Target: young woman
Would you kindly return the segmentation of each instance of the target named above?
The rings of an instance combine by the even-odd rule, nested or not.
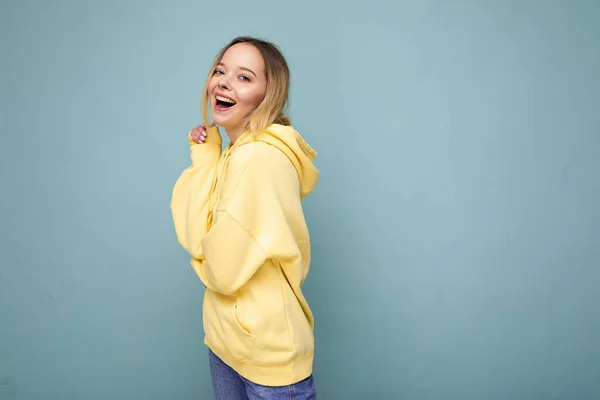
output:
[[[313,162],[317,154],[291,125],[284,111],[288,103],[289,69],[283,56],[274,44],[249,37],[239,37],[225,46],[217,56],[209,74],[202,97],[203,121],[208,121],[209,104],[214,124],[201,124],[188,134],[192,165],[182,173],[173,188],[171,209],[178,241],[191,254],[191,264],[206,288],[203,304],[204,343],[208,346],[212,380],[217,400],[260,399],[316,399],[312,370],[314,353],[313,316],[301,289],[308,272],[311,256],[310,240],[301,202],[317,185],[319,173]],[[223,151],[219,127],[226,131],[231,143]]]

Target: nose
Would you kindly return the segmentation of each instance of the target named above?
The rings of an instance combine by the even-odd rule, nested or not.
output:
[[[218,86],[221,88],[225,89],[229,89],[229,79],[227,75],[222,75],[218,82]]]

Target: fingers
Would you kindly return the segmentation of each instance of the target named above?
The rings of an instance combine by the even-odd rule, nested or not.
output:
[[[205,142],[207,135],[205,124],[202,124],[195,128],[194,128],[190,134],[191,139],[195,142],[199,144],[201,144]]]

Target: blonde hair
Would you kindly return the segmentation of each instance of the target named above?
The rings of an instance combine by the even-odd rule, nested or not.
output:
[[[227,50],[236,44],[241,43],[247,43],[256,47],[259,51],[265,63],[266,83],[266,91],[264,99],[261,103],[251,114],[245,128],[254,133],[262,131],[270,125],[274,123],[284,125],[291,125],[291,120],[284,112],[289,103],[290,71],[286,61],[283,55],[277,46],[272,43],[249,36],[242,36],[234,39],[219,51],[208,74],[202,96],[201,109],[203,119],[208,127],[208,103],[209,99],[208,86],[214,71]]]

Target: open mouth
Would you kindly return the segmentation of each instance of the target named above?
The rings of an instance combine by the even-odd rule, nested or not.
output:
[[[236,103],[233,99],[219,95],[218,94],[215,98],[216,100],[215,104],[216,108],[226,110],[224,109],[229,109],[233,107]]]

